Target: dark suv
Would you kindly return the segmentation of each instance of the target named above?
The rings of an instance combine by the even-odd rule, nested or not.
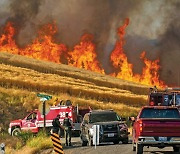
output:
[[[98,125],[100,126],[99,131],[99,143],[106,142],[113,142],[114,144],[118,144],[121,140],[123,144],[127,144],[128,142],[128,134],[129,134],[127,126],[123,121],[125,119],[120,118],[114,111],[110,110],[95,110],[88,113],[86,113],[83,119],[81,126],[81,135],[80,135],[83,147],[84,146],[88,145],[86,144],[92,145],[93,129],[93,125]]]

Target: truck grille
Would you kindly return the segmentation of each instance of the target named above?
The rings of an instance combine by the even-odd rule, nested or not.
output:
[[[118,131],[117,127],[118,129],[117,125],[102,125],[103,131],[106,132],[117,132]]]

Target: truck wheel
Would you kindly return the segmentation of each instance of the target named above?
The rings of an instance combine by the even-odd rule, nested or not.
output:
[[[21,132],[20,128],[15,128],[14,130],[13,128],[12,135],[13,136],[18,136]]]
[[[136,143],[136,154],[143,154],[143,145],[139,144]]]
[[[82,140],[82,146],[87,146],[87,143],[89,142],[85,141]]]
[[[180,152],[180,148],[175,146],[173,146],[174,153],[175,152]]]
[[[122,144],[128,144],[129,139],[127,138],[126,138],[122,140]]]
[[[84,138],[81,134],[80,139],[81,137],[82,146],[87,146],[87,143],[89,143],[85,140],[82,139]]]

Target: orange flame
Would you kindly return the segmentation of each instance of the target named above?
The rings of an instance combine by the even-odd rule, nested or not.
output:
[[[73,66],[80,68],[84,68],[84,69],[93,71],[98,72],[104,74],[104,70],[100,68],[99,63],[96,58],[97,58],[97,56],[95,50],[95,45],[92,43],[93,37],[91,34],[84,34],[81,38],[80,44],[79,44],[75,46],[73,51],[69,52],[69,56],[68,63]]]
[[[128,61],[127,57],[124,52],[123,47],[123,46],[125,43],[124,37],[125,33],[125,29],[128,25],[129,23],[129,19],[126,19],[123,26],[121,26],[118,30],[118,34],[120,38],[120,39],[121,40],[116,42],[115,48],[112,52],[110,58],[112,63],[115,68],[119,68],[120,70],[121,71],[117,73],[116,77],[126,80],[133,81],[135,81],[132,69],[132,66],[133,68],[132,64],[129,64]]]
[[[2,34],[2,36],[0,38],[0,51],[8,52],[14,54],[19,54],[19,50],[15,42],[14,38],[15,30],[12,23],[10,22],[8,22],[4,28],[4,34]]]
[[[39,32],[39,37],[35,39],[31,45],[29,45],[24,49],[22,54],[30,57],[43,60],[50,61],[58,63],[61,63],[60,58],[62,53],[66,51],[67,50],[65,45],[63,44],[58,44],[54,43],[53,37],[56,32],[57,32],[57,28],[55,24],[48,24],[44,26],[43,26],[41,30]]]
[[[143,84],[150,85],[155,85],[159,87],[164,87],[165,85],[163,81],[159,80],[159,76],[158,73],[160,66],[158,65],[159,61],[159,59],[155,60],[156,61],[151,61],[146,58],[145,55],[146,54],[144,50],[141,54],[140,58],[144,61],[145,65],[145,68],[144,66],[140,82]]]
[[[38,59],[50,61],[58,63],[62,63],[61,60],[63,54],[66,55],[66,59],[68,60],[68,64],[77,67],[105,74],[104,69],[101,68],[99,63],[97,59],[97,55],[95,49],[95,45],[93,42],[93,36],[89,34],[84,34],[81,38],[80,43],[75,46],[73,50],[68,52],[68,50],[64,44],[59,44],[55,43],[54,36],[57,32],[57,27],[55,23],[46,25],[42,27],[38,33],[38,37],[34,40],[33,40],[31,44],[26,46],[25,48],[19,48],[16,44],[15,39],[14,41],[15,30],[12,23],[8,22],[4,29],[3,33],[0,37],[0,52],[4,51],[9,52],[14,54],[18,54]],[[125,39],[124,38],[125,34],[125,30],[129,23],[129,19],[126,19],[123,25],[118,29],[118,33],[120,40],[117,40],[115,47],[111,54],[110,59],[113,65],[118,71],[118,72],[110,74],[111,75],[122,79],[144,84],[149,85],[155,85],[159,87],[163,87],[165,86],[164,82],[159,79],[158,71],[160,67],[158,63],[159,63],[159,59],[152,61],[148,60],[145,56],[145,51],[141,54],[140,58],[144,61],[145,66],[142,71],[142,75],[136,74],[133,73],[133,65],[128,62],[128,59],[124,51],[123,47],[125,43]]]
[[[159,87],[163,87],[165,86],[163,82],[164,81],[159,80],[159,76],[158,73],[160,67],[158,66],[159,60],[151,61],[146,58],[145,57],[145,51],[141,54],[141,58],[144,62],[145,64],[145,68],[144,66],[142,75],[136,74],[133,73],[133,65],[129,63],[127,57],[124,52],[123,47],[125,43],[124,37],[125,33],[125,30],[129,23],[129,19],[128,18],[124,20],[124,25],[122,26],[118,29],[118,33],[120,40],[117,41],[114,49],[111,54],[110,59],[112,63],[115,68],[119,69],[119,71],[116,75],[116,77],[126,80],[144,84],[147,85],[155,85]],[[114,74],[113,75],[114,77]]]

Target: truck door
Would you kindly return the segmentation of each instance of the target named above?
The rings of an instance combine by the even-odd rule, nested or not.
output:
[[[28,130],[35,133],[36,131],[37,133],[38,129],[36,125],[37,117],[37,113],[35,112],[30,113],[23,121],[22,119],[22,130]]]

